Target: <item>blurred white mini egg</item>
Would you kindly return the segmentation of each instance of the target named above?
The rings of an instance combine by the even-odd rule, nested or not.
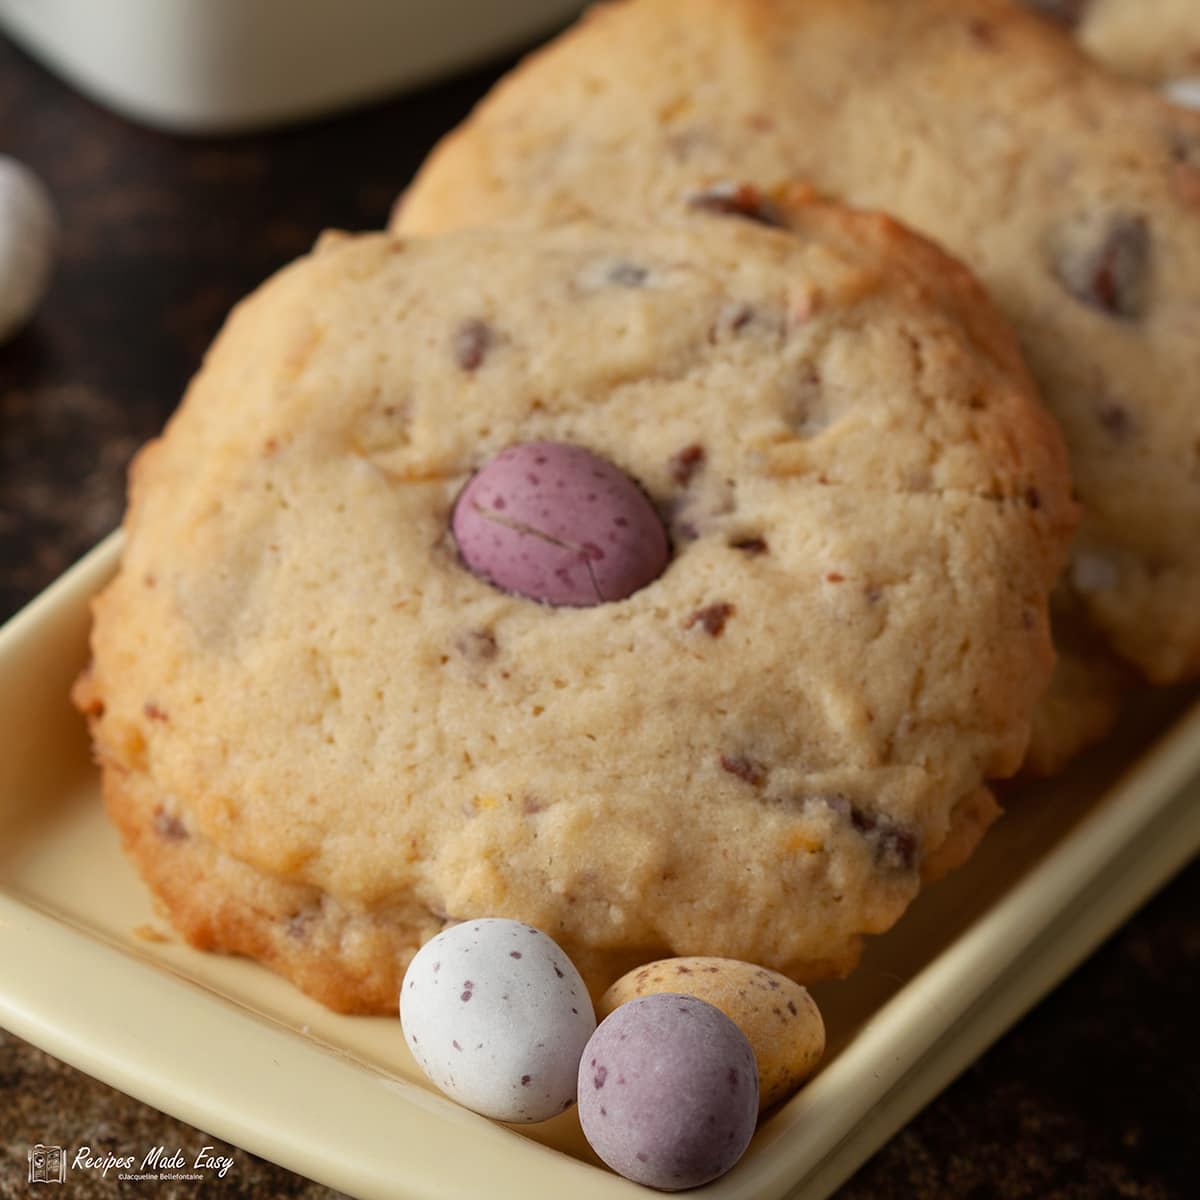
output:
[[[506,918],[468,920],[443,931],[421,948],[408,967],[401,988],[399,1009],[404,1035],[415,1058],[428,1077],[447,1095],[476,1112],[502,1121],[524,1123],[548,1119],[575,1103],[579,1060],[596,1023],[588,992],[576,968],[553,940],[531,926]]]
[[[37,176],[20,162],[0,154],[0,342],[6,341],[27,321],[43,297],[50,278],[57,232],[57,223],[49,194]]]

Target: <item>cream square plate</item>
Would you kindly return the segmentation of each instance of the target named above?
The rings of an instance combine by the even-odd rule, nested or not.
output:
[[[558,1196],[596,1200],[649,1194],[601,1168],[582,1142],[574,1112],[520,1132],[477,1117],[435,1094],[420,1078],[394,1019],[336,1017],[252,962],[197,953],[178,941],[157,916],[101,811],[82,721],[68,706],[67,687],[85,661],[89,598],[113,572],[119,549],[115,536],[97,549],[0,632],[0,726],[5,736],[0,785],[0,1025],[137,1098],[299,1172],[359,1197]],[[818,1077],[762,1125],[742,1163],[702,1194],[725,1199],[823,1198],[1200,848],[1200,706],[1184,711],[1189,697],[1162,693],[1067,777],[1005,795],[1008,812],[968,868],[926,892],[892,933],[876,940],[851,979],[814,988],[829,1026],[829,1053]]]

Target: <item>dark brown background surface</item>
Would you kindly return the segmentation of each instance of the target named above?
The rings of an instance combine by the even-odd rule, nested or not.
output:
[[[49,297],[31,327],[0,351],[0,620],[18,609],[120,520],[125,466],[136,446],[159,430],[231,303],[280,265],[308,248],[322,228],[375,229],[435,138],[463,115],[496,74],[486,70],[368,111],[271,135],[229,140],[181,140],[133,127],[82,100],[0,39],[0,149],[38,170],[53,192],[63,223],[61,258]],[[1171,1200],[1200,1195],[1200,1038],[1200,869],[1193,865],[844,1186],[838,1200],[1118,1197]],[[123,1184],[70,1175],[63,1196],[334,1196],[331,1192],[128,1099],[0,1030],[0,1198],[57,1193],[26,1184],[26,1152],[35,1141],[139,1155],[154,1145],[235,1154],[234,1168],[224,1180],[171,1184]]]

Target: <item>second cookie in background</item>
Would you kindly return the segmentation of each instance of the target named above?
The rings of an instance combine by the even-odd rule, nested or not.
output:
[[[1194,399],[1200,368],[1200,118],[1092,64],[1057,26],[1005,0],[624,0],[598,9],[514,71],[433,154],[398,208],[397,228],[420,233],[491,221],[552,222],[580,213],[681,215],[720,182],[801,177],[850,202],[889,210],[957,255],[977,273],[1015,328],[1042,395],[1066,434],[1084,517],[1056,620],[1069,625],[1058,645],[1066,663],[1038,720],[1036,763],[1055,766],[1111,724],[1123,675],[1111,653],[1161,685],[1200,674],[1200,413]]]

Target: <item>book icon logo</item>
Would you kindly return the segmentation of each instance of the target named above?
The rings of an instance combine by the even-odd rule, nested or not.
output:
[[[28,1183],[63,1183],[65,1179],[65,1157],[62,1147],[37,1144],[28,1151],[29,1168]]]

